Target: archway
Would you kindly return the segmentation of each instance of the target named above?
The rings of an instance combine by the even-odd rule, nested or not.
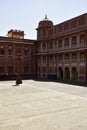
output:
[[[68,67],[66,67],[65,70],[65,79],[69,80],[70,78],[70,72]]]
[[[72,70],[72,78],[73,80],[77,80],[78,78],[78,73],[76,67],[73,67]]]
[[[63,79],[63,71],[61,67],[59,67],[58,72],[58,77],[59,79]]]

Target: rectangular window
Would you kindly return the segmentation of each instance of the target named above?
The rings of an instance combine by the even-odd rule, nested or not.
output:
[[[57,47],[57,40],[54,41],[55,47],[56,49]]]
[[[50,42],[50,49],[53,49],[53,42]]]
[[[77,44],[77,37],[75,36],[73,36],[71,42],[72,47],[73,46]]]
[[[5,49],[3,45],[1,45],[0,48],[0,55],[5,55]]]
[[[69,23],[65,23],[64,26],[64,30],[68,30],[69,28]]]
[[[62,47],[62,39],[59,39],[58,42],[58,47]]]
[[[80,37],[80,44],[84,44],[85,42],[85,34],[81,34]]]
[[[28,55],[28,48],[24,48],[24,56],[27,57]]]
[[[80,60],[84,61],[85,59],[85,54],[86,53],[82,52],[80,54]]]
[[[57,31],[57,27],[54,27],[54,32],[56,35]]]
[[[69,54],[65,54],[65,60],[69,60],[70,56],[69,58]]]
[[[38,63],[41,63],[41,57],[38,57]]]
[[[46,43],[44,41],[42,44],[42,49],[45,50],[46,48]]]
[[[87,22],[86,21],[85,17],[81,17],[79,20],[79,25],[83,25]]]
[[[75,20],[71,22],[71,28],[75,28],[77,25],[77,21]]]
[[[60,62],[63,58],[62,57],[62,55],[58,55],[58,59]]]
[[[51,29],[50,28],[49,34],[52,35],[53,34],[53,30]]]
[[[9,46],[8,49],[8,55],[11,56],[12,56],[13,52],[12,46]]]
[[[42,36],[46,36],[46,29],[43,28],[42,32]]]
[[[74,53],[72,55],[72,60],[77,60],[77,55],[78,54]]]
[[[65,46],[69,46],[69,38],[65,38],[64,45]]]
[[[62,25],[59,25],[58,30],[58,32],[62,32],[63,28]]]
[[[43,63],[46,63],[46,56],[43,56]]]

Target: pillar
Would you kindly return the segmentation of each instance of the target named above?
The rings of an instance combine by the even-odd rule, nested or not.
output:
[[[21,56],[20,53],[18,53],[16,58],[16,62],[17,72],[16,84],[22,84],[22,80],[21,75],[22,65],[20,64],[22,64],[21,60]]]

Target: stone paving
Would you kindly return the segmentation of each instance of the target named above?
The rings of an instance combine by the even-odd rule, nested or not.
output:
[[[0,130],[87,130],[87,98],[74,95],[67,93],[62,92],[46,88],[39,87],[36,85],[34,84],[37,84],[37,81],[23,81],[23,84],[16,86],[14,81],[0,81]],[[58,86],[60,85],[58,82]],[[41,84],[41,82],[38,83]]]

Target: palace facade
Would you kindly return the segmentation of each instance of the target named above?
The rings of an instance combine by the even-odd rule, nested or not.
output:
[[[21,68],[21,74],[23,78],[34,78],[35,76],[35,55],[34,40],[24,39],[24,32],[19,30],[10,30],[7,35],[9,37],[1,37],[0,35],[0,80],[5,79],[15,79],[17,74],[17,56],[19,55],[21,56],[21,60],[20,63],[22,67]]]
[[[37,64],[37,77],[40,78],[58,79],[65,80],[75,80],[85,82],[87,82],[87,13],[84,14],[79,16],[71,19],[59,24],[55,25],[54,25],[52,21],[47,18],[47,16],[46,15],[45,19],[39,22],[37,30],[36,52]]]
[[[6,37],[4,37],[0,36],[0,79],[13,79],[16,77],[17,73],[17,57],[20,53],[21,59],[20,63],[21,65],[21,72],[22,78],[43,78],[53,80],[53,79],[70,80],[74,80],[83,82],[87,82],[87,13],[84,14],[66,21],[56,25],[54,25],[52,21],[47,18],[45,15],[45,19],[41,20],[38,24],[37,31],[37,40],[24,39],[24,31],[16,30],[12,30],[8,31],[8,33]]]

